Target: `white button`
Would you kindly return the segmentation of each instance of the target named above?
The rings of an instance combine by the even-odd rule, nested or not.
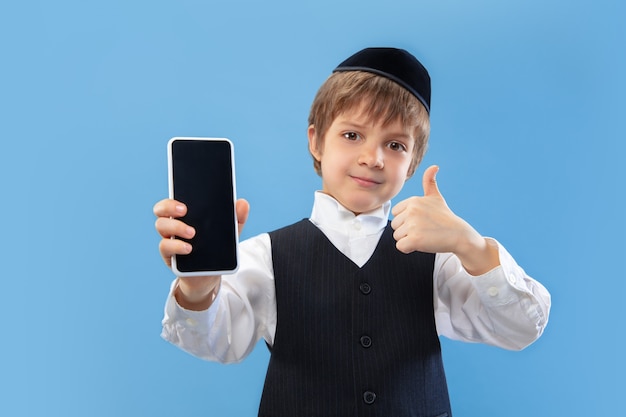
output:
[[[355,220],[353,224],[353,226],[355,229],[356,230],[361,230],[362,226],[361,222],[357,220]]]
[[[191,326],[195,326],[197,324],[196,320],[195,320],[192,318],[188,318],[185,320],[187,324]]]
[[[494,287],[490,287],[487,291],[488,295],[492,297],[498,296],[499,292],[498,288]]]
[[[513,284],[515,284],[517,279],[516,278],[513,274],[510,274],[508,278],[510,283]]]

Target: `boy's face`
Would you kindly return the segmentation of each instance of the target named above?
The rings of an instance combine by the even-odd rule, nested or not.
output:
[[[314,125],[310,126],[308,131],[310,151],[321,164],[323,192],[332,196],[353,213],[358,214],[374,210],[395,196],[401,189],[406,179],[413,155],[414,139],[398,120],[383,127],[380,123],[374,123],[359,107],[341,114],[333,121],[326,133],[322,145],[318,146],[319,141],[316,135]]]

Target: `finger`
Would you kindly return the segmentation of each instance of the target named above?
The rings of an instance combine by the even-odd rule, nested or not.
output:
[[[406,228],[401,226],[397,229],[394,230],[393,235],[394,240],[397,242],[399,241],[407,236]]]
[[[155,222],[155,227],[158,233],[164,238],[169,238],[174,236],[183,238],[190,239],[195,235],[195,230],[194,228],[179,220],[167,217],[159,217]]]
[[[394,217],[396,217],[401,213],[403,212],[406,207],[407,203],[407,200],[404,200],[393,206],[391,212]]]
[[[155,216],[160,217],[181,217],[185,215],[187,210],[186,206],[182,203],[178,201],[171,199],[165,199],[158,202],[154,205],[153,210]]]
[[[243,199],[238,199],[236,202],[236,212],[237,218],[239,235],[241,233],[246,222],[249,214],[250,206],[247,200]]]
[[[411,248],[409,238],[408,240],[405,236],[404,238],[398,239],[396,242],[396,248],[401,252],[407,254],[415,251],[415,250]]]
[[[397,230],[403,225],[405,216],[403,215],[403,211],[399,211],[398,213],[394,213],[394,217],[391,222],[391,226],[394,231]]]
[[[391,213],[396,217],[401,217],[402,213],[406,211],[409,206],[414,205],[423,197],[418,197],[414,196],[406,199],[398,203],[392,208]]]
[[[423,183],[424,196],[431,196],[442,197],[437,185],[436,176],[439,170],[439,166],[433,165],[428,167],[424,173],[423,178]]]
[[[162,239],[159,245],[159,250],[162,257],[165,263],[169,266],[171,266],[171,257],[175,255],[184,255],[189,254],[192,250],[192,246],[188,243],[184,241],[176,239]]]

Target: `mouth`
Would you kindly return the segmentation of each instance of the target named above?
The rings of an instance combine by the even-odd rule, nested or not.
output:
[[[359,186],[366,187],[373,187],[381,184],[382,182],[375,179],[364,177],[355,176],[351,176],[351,177]]]

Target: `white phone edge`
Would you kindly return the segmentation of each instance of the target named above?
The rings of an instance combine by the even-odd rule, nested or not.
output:
[[[167,144],[168,176],[168,192],[170,200],[174,198],[173,181],[172,145],[176,140],[220,141],[228,142],[230,146],[233,194],[234,225],[236,233],[235,238],[236,261],[238,261],[234,269],[222,271],[201,271],[185,272],[177,270],[176,261],[176,255],[171,256],[171,268],[175,275],[179,277],[208,276],[228,275],[236,273],[239,268],[239,237],[238,224],[236,210],[236,201],[237,197],[236,190],[235,169],[234,150],[234,146],[231,140],[227,138],[207,137],[177,137],[170,138]],[[171,239],[176,239],[174,235]]]

